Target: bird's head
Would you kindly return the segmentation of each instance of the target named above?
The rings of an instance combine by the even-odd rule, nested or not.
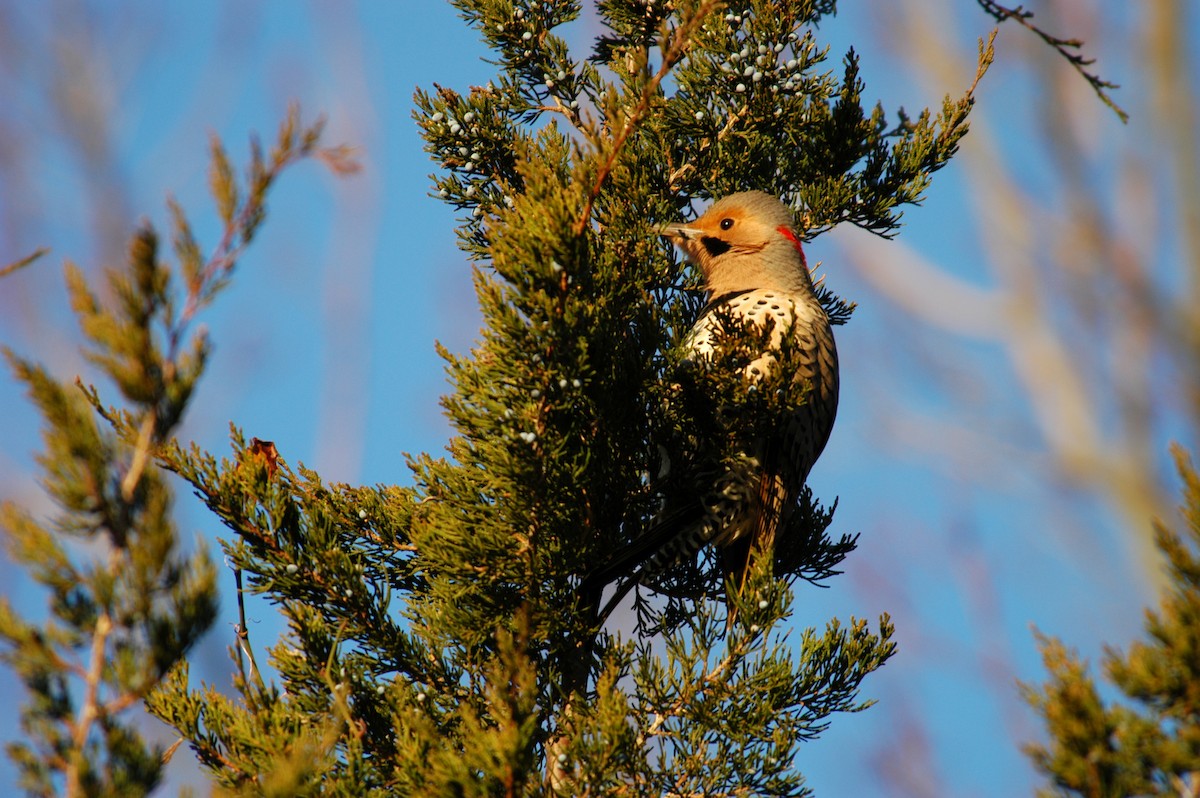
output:
[[[713,293],[760,288],[795,289],[797,283],[806,284],[810,281],[791,210],[777,198],[761,191],[748,191],[727,196],[717,201],[693,222],[666,225],[661,233],[682,249],[689,259],[700,267],[709,291]]]

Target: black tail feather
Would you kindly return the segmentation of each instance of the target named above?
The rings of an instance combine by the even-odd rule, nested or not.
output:
[[[579,589],[585,593],[600,591],[610,583],[619,582],[616,592],[599,612],[598,621],[601,626],[620,602],[648,574],[670,565],[683,556],[694,553],[689,535],[685,534],[689,529],[699,529],[704,515],[700,502],[696,501],[694,505],[682,507],[658,518],[644,534],[585,577]]]

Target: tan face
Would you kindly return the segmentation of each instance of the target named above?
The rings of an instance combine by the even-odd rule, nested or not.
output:
[[[663,234],[686,253],[689,259],[701,267],[706,276],[710,276],[715,265],[727,256],[734,257],[759,253],[770,244],[785,238],[795,243],[791,212],[779,200],[762,192],[744,192],[726,197],[715,203],[694,222],[668,225],[663,229]]]

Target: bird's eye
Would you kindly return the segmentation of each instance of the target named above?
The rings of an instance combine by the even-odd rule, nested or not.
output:
[[[726,218],[721,221],[719,225],[722,230],[729,230],[734,224],[734,220],[731,218]]]

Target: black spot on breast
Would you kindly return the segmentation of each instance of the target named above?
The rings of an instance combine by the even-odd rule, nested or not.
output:
[[[701,237],[701,243],[709,255],[713,257],[719,256],[729,251],[731,247],[729,243],[719,238],[708,236]]]

